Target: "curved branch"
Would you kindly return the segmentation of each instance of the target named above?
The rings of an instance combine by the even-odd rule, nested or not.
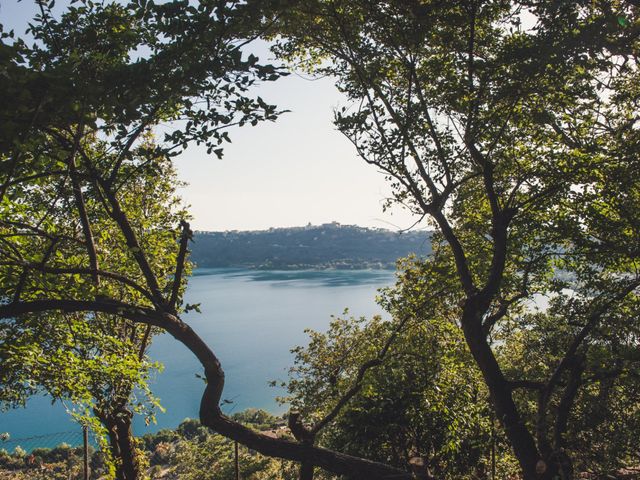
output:
[[[224,373],[217,357],[198,335],[185,323],[176,316],[166,312],[130,305],[119,301],[59,299],[9,303],[0,305],[0,318],[11,318],[19,315],[49,311],[76,312],[80,311],[109,313],[135,322],[162,328],[188,348],[198,359],[204,368],[207,383],[200,405],[200,419],[202,424],[225,436],[265,455],[311,464],[337,474],[360,480],[411,480],[413,475],[405,471],[380,463],[305,444],[270,437],[255,431],[225,416],[219,406],[224,383]]]

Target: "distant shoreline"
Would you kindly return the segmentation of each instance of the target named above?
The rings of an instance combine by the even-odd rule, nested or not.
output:
[[[269,271],[297,271],[301,270],[324,271],[336,270],[341,271],[369,270],[382,271],[389,271],[391,272],[396,270],[396,264],[354,263],[346,263],[341,265],[329,264],[292,264],[276,266],[270,265],[258,265],[254,264],[236,265],[232,265],[221,267],[214,267],[194,265],[194,271],[207,269],[232,270],[246,270]]]
[[[410,232],[400,233],[382,229],[372,229],[351,225],[344,226],[335,222],[316,226],[308,225],[304,227],[279,228],[257,231],[195,232],[191,260],[200,268],[242,268],[256,270],[303,270],[307,269],[322,270],[395,270],[397,259],[412,255],[426,258],[431,252],[431,232]]]

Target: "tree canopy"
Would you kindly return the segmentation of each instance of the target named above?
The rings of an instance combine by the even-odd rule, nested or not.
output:
[[[100,357],[116,347],[146,346],[146,333],[160,327],[184,344],[201,361],[206,382],[199,412],[202,424],[261,453],[301,462],[300,478],[312,478],[315,466],[346,477],[367,479],[450,474],[438,461],[454,462],[463,438],[483,438],[486,416],[496,419],[525,479],[573,478],[577,472],[619,468],[638,454],[633,437],[638,420],[639,243],[639,150],[638,5],[632,0],[571,1],[437,0],[316,0],[272,2],[165,2],[97,3],[87,0],[73,3],[59,19],[44,5],[31,30],[34,45],[2,33],[0,156],[2,170],[0,236],[0,340],[22,338],[31,349],[30,325],[52,325],[52,351],[64,358],[55,341],[67,348],[81,336],[99,344]],[[181,318],[191,232],[185,214],[175,205],[170,160],[189,144],[205,143],[210,153],[220,156],[230,128],[277,118],[278,110],[248,91],[254,82],[276,80],[284,71],[243,53],[242,46],[265,33],[277,42],[276,52],[314,73],[332,75],[349,103],[336,112],[335,122],[364,160],[384,172],[394,189],[394,199],[436,228],[430,258],[408,264],[387,302],[394,321],[369,323],[336,322],[327,335],[315,334],[308,350],[298,350],[298,379],[289,384],[299,411],[289,414],[289,426],[296,441],[269,437],[223,415],[219,407],[225,374],[215,354]],[[366,438],[349,439],[341,429],[361,420],[430,429],[395,441],[410,450],[399,455]],[[492,414],[479,405],[445,418],[476,423],[480,430],[445,428],[435,417],[450,404],[459,407],[489,396]],[[10,402],[32,391],[19,367],[1,375],[13,384]],[[144,379],[144,354],[117,369],[131,385]],[[390,418],[383,409],[386,401],[407,410],[407,419]],[[419,389],[406,388],[410,376],[420,373]],[[438,405],[434,414],[416,396]],[[89,370],[92,360],[75,351]],[[363,403],[369,416],[356,416]],[[349,455],[323,446],[345,448]],[[161,202],[139,201],[146,195]],[[621,428],[630,418],[634,429]]]
[[[616,401],[626,401],[636,388],[638,308],[638,188],[633,178],[638,170],[638,9],[634,2],[385,1],[381,2],[328,0],[296,3],[279,19],[284,38],[277,48],[282,56],[304,64],[310,71],[333,76],[350,102],[336,112],[336,125],[356,147],[362,158],[385,173],[395,191],[394,200],[427,219],[437,230],[433,253],[404,295],[434,295],[433,286],[446,286],[437,299],[461,331],[488,388],[492,404],[526,479],[573,476],[575,468],[592,468],[582,461],[586,438],[592,438],[600,427],[576,417],[581,398],[601,390],[603,395],[614,394],[604,383],[626,382]],[[624,442],[617,463],[628,461],[634,447]],[[532,303],[544,297],[550,306],[536,311]],[[619,428],[624,417],[618,416],[610,428]]]
[[[9,218],[2,223],[3,264],[0,273],[0,320],[12,330],[27,330],[29,320],[89,321],[88,328],[103,326],[110,318],[119,322],[118,334],[163,329],[185,345],[203,365],[205,384],[200,409],[201,424],[264,454],[297,461],[309,461],[332,472],[370,479],[403,472],[391,466],[284,439],[274,439],[222,414],[220,404],[225,375],[217,356],[179,316],[191,307],[181,301],[189,266],[187,258],[191,230],[183,213],[172,204],[172,189],[161,191],[167,184],[153,180],[164,173],[161,166],[189,144],[205,143],[210,152],[220,156],[231,126],[252,125],[277,118],[277,109],[247,92],[254,82],[275,80],[285,72],[273,66],[261,64],[254,55],[244,55],[242,47],[263,29],[263,11],[256,2],[200,2],[195,7],[179,0],[158,5],[151,2],[97,3],[86,0],[74,4],[57,20],[41,2],[42,12],[31,30],[36,42],[32,45],[3,34],[3,90],[8,96],[2,119],[2,208]],[[132,459],[123,453],[118,478],[137,478],[140,472]],[[127,438],[130,418],[119,411],[113,426],[118,439]],[[144,208],[139,195],[165,196]],[[120,379],[128,365],[124,361],[113,374]],[[155,142],[144,141],[149,131],[157,133]]]
[[[58,19],[48,5],[39,1],[41,12],[30,26],[32,45],[8,32],[2,34],[2,91],[6,98],[1,118],[2,197],[0,283],[2,304],[40,303],[42,312],[21,316],[6,314],[0,325],[1,400],[4,405],[22,404],[27,396],[42,390],[54,397],[83,403],[100,422],[93,425],[108,434],[118,479],[139,478],[131,429],[131,411],[152,413],[156,402],[145,384],[152,366],[145,352],[157,328],[123,319],[114,305],[106,311],[91,308],[91,301],[116,301],[122,304],[182,310],[182,296],[191,265],[187,262],[188,216],[175,193],[178,184],[170,159],[191,142],[206,144],[209,151],[222,156],[221,143],[230,141],[227,128],[277,118],[276,108],[246,94],[253,82],[276,80],[283,72],[243,53],[242,46],[251,29],[259,27],[260,12],[229,4],[189,6],[179,2],[156,5],[134,2],[128,4],[83,2],[70,5]],[[82,308],[69,311],[59,305],[71,298],[84,303]],[[135,398],[135,389],[147,394],[146,398]]]

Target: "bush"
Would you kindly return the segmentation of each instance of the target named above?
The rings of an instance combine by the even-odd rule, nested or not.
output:
[[[197,437],[200,438],[205,438],[209,433],[209,429],[202,426],[199,420],[195,419],[185,419],[179,426],[176,431],[179,435],[185,439],[191,440]]]
[[[141,447],[145,450],[149,452],[153,452],[158,444],[163,443],[171,443],[176,441],[180,438],[176,431],[167,429],[163,429],[155,433],[146,434],[140,438],[142,443]]]
[[[156,445],[156,447],[151,456],[150,461],[151,465],[161,465],[169,463],[171,457],[175,449],[172,443],[161,442]]]

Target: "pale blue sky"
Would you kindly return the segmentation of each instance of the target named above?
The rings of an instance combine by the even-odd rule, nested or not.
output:
[[[176,162],[180,178],[189,184],[180,192],[194,215],[193,227],[202,230],[263,229],[271,227],[296,226],[337,221],[341,223],[394,229],[409,227],[416,219],[398,207],[383,214],[381,205],[390,192],[382,175],[358,157],[352,145],[332,125],[333,108],[345,102],[329,78],[311,81],[294,74],[278,81],[258,86],[255,91],[267,101],[291,112],[285,114],[276,122],[230,131],[232,144],[226,147],[223,161],[208,155],[204,149],[193,147],[180,156]],[[0,0],[0,22],[20,34],[35,11],[34,0]],[[256,46],[256,51],[262,59],[268,55],[267,47]]]

